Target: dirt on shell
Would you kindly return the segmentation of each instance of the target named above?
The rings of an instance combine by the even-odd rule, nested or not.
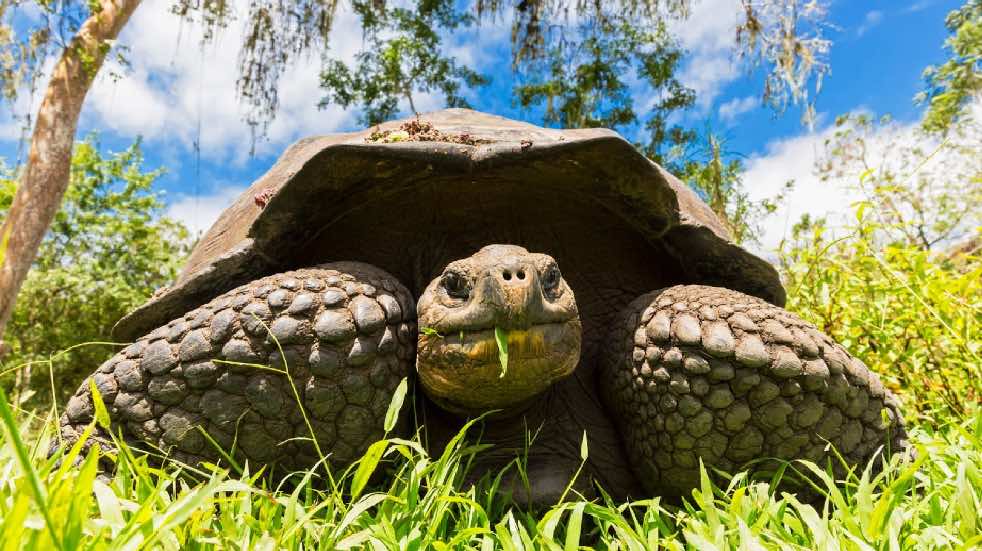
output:
[[[376,130],[367,138],[365,142],[376,143],[419,142],[443,142],[470,145],[477,145],[491,143],[490,140],[477,138],[468,133],[455,134],[442,132],[434,127],[431,123],[417,118],[403,123],[398,130]]]

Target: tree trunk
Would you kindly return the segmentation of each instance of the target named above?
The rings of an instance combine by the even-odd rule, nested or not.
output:
[[[85,98],[114,40],[139,4],[141,0],[100,0],[97,11],[91,14],[68,45],[54,68],[37,115],[28,158],[11,207],[0,231],[0,246],[5,243],[6,248],[0,258],[0,340],[12,313],[18,292],[36,256],[39,246],[57,211],[68,184],[72,152],[80,112]]]

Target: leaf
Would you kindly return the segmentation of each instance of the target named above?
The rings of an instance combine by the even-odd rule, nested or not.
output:
[[[110,428],[110,417],[101,395],[95,383],[93,378],[89,378],[89,387],[95,412],[95,417],[98,424],[104,429],[109,430]]]
[[[336,527],[334,531],[335,537],[340,535],[361,515],[373,507],[391,498],[386,494],[376,493],[364,496],[347,511],[341,521]]]
[[[874,172],[874,167],[873,169],[872,167],[867,169],[859,175],[859,180],[861,183],[865,182],[872,176]]]
[[[35,503],[44,518],[46,527],[51,539],[60,548],[60,542],[55,530],[50,513],[47,495],[43,488],[39,475],[32,462],[20,434],[18,426],[9,407],[7,397],[2,388],[0,388],[0,418],[7,429],[10,442],[31,489]]]
[[[579,548],[583,515],[586,502],[580,501],[573,506],[566,529],[564,548],[565,551],[574,551]]]
[[[420,327],[419,331],[424,335],[427,336],[442,338],[442,335],[435,329],[431,327],[427,327],[423,326],[425,327]]]
[[[92,490],[98,507],[100,519],[108,525],[114,534],[117,534],[126,524],[121,503],[116,495],[109,486],[97,479],[92,482]]]
[[[398,420],[398,416],[404,402],[408,389],[408,382],[407,378],[403,378],[397,387],[390,401],[386,414],[384,424],[384,429],[386,433],[392,432]]]
[[[360,460],[358,468],[352,479],[351,486],[352,499],[357,498],[374,472],[389,443],[387,440],[380,440],[370,445],[368,449]]]
[[[497,344],[499,360],[502,368],[499,378],[504,378],[507,372],[508,362],[508,331],[499,327],[495,327],[495,339]]]

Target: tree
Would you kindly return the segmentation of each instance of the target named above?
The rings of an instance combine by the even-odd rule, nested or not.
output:
[[[846,228],[833,228],[824,220],[802,219],[794,228],[790,239],[782,243],[779,258],[791,308],[862,358],[890,386],[903,390],[916,411],[925,415],[934,415],[939,404],[956,413],[965,413],[982,398],[982,361],[977,338],[982,321],[982,233],[982,161],[977,152],[982,140],[982,129],[971,121],[956,118],[942,137],[921,125],[903,125],[886,117],[876,120],[867,115],[841,116],[814,168],[825,184],[847,186],[858,198],[851,208],[853,216]],[[924,119],[934,115],[929,107]]]
[[[810,101],[809,84],[816,94],[820,91],[823,78],[830,68],[825,60],[831,47],[831,41],[825,39],[822,33],[827,15],[827,2],[819,0],[741,0],[745,15],[744,19],[737,28],[737,51],[748,59],[757,62],[764,62],[768,67],[762,96],[765,104],[772,106],[777,112],[783,112],[789,103],[804,105],[801,121],[809,127],[814,124],[815,116],[814,102]]]
[[[69,181],[69,171],[78,118],[86,95],[114,40],[139,3],[139,0],[103,0],[91,3],[90,13],[61,53],[54,67],[35,120],[27,163],[23,167],[17,192],[0,228],[0,243],[5,244],[5,253],[0,270],[0,335],[12,314],[17,294],[29,270],[44,236],[56,213]],[[21,79],[35,80],[45,51],[56,40],[46,25],[31,33],[26,47],[20,48],[19,62],[5,60],[2,66],[5,79],[4,92],[8,99],[17,93],[17,84]],[[13,34],[13,23],[3,25],[1,34],[5,39]],[[52,4],[42,3],[42,14],[51,15]],[[63,17],[63,23],[71,28],[71,17]],[[10,51],[12,43],[7,41],[3,48]]]
[[[91,137],[76,145],[65,197],[26,280],[6,333],[12,351],[0,367],[0,373],[33,361],[44,361],[51,355],[84,342],[105,340],[113,324],[124,314],[147,299],[153,291],[173,279],[189,246],[188,233],[184,227],[162,215],[163,204],[160,196],[150,191],[161,170],[148,171],[144,168],[139,142],[122,152],[104,156],[99,153],[98,141]],[[60,391],[71,392],[82,378],[111,353],[111,347],[87,346],[74,349],[68,357],[56,364]],[[10,169],[0,169],[0,215],[6,214],[12,205],[16,186],[15,174]],[[32,383],[31,366],[17,370],[19,390],[24,390]],[[32,386],[47,388],[47,377],[41,377]]]
[[[824,183],[843,184],[858,193],[867,211],[864,215],[876,230],[871,236],[880,244],[898,243],[928,251],[945,249],[974,235],[982,215],[982,159],[977,152],[982,139],[982,128],[965,121],[951,126],[943,140],[925,129],[898,124],[886,116],[876,121],[866,114],[838,117],[834,134],[825,142],[825,151],[817,163],[818,174]],[[924,116],[929,119],[932,115],[930,110]]]
[[[0,244],[7,244],[0,266],[0,335],[10,316],[19,290],[67,187],[72,146],[82,102],[115,39],[140,0],[63,0],[0,0],[0,69],[4,77],[4,98],[9,101],[35,86],[50,55],[61,50],[35,118],[29,154],[16,195],[0,231]],[[639,37],[659,30],[664,18],[686,18],[690,0],[614,0],[610,2],[586,2],[567,0],[476,0],[462,3],[455,0],[410,0],[396,8],[381,0],[351,0],[369,40],[354,70],[328,60],[324,79],[331,101],[362,106],[367,121],[389,116],[404,97],[413,109],[413,93],[419,90],[440,90],[449,104],[461,104],[460,88],[482,84],[483,78],[441,51],[441,36],[432,26],[451,32],[474,21],[510,15],[514,23],[512,35],[513,64],[516,71],[539,62],[555,51],[550,42],[554,30],[569,28],[569,22],[584,18],[601,22],[600,30],[624,34],[625,28],[605,21],[630,22]],[[296,57],[326,49],[338,0],[251,0],[245,18],[247,32],[241,46],[238,91],[249,110],[245,119],[255,128],[254,137],[263,135],[277,108],[278,82],[284,68]],[[826,43],[819,38],[823,0],[810,0],[799,8],[800,0],[742,0],[747,18],[738,35],[741,51],[779,67],[766,82],[765,97],[791,98],[794,103],[806,97],[804,85],[823,64],[819,61]],[[205,23],[207,42],[232,20],[234,13],[226,0],[176,0],[173,10],[177,16]],[[39,10],[41,24],[24,29],[24,11]],[[653,133],[665,132],[658,114],[647,120]],[[647,74],[655,83],[666,75]],[[58,37],[74,35],[66,45]],[[803,32],[798,23],[812,28]]]
[[[946,42],[953,57],[939,68],[930,67],[924,72],[931,88],[919,98],[926,108],[919,125],[903,125],[884,117],[877,120],[866,114],[841,115],[814,168],[824,183],[845,186],[860,198],[852,205],[852,219],[846,228],[833,228],[824,220],[805,217],[795,225],[790,239],[782,243],[779,258],[791,308],[851,350],[891,387],[902,388],[914,410],[925,416],[937,416],[940,406],[956,413],[968,413],[982,398],[982,362],[977,337],[982,321],[982,227],[982,157],[978,156],[982,127],[963,115],[971,100],[978,97],[982,6],[978,0],[971,0],[948,16],[946,24],[953,34]]]
[[[949,13],[945,23],[951,34],[944,44],[951,53],[951,58],[939,67],[929,66],[924,73],[924,77],[927,82],[927,89],[915,98],[921,103],[929,105],[923,124],[926,130],[945,132],[952,126],[963,113],[970,102],[982,100],[982,0],[968,0],[964,6]]]
[[[377,5],[373,2],[353,2],[353,7],[361,16],[364,32],[369,46],[357,54],[357,68],[350,68],[338,59],[327,60],[321,76],[322,87],[328,92],[321,105],[333,103],[347,107],[357,104],[361,110],[361,121],[368,125],[374,125],[397,116],[399,99],[407,102],[412,113],[418,114],[413,97],[414,93],[440,90],[449,107],[469,107],[468,102],[459,94],[462,87],[472,88],[486,83],[487,79],[471,69],[460,65],[440,50],[440,31],[449,32],[472,25],[475,19],[470,13],[457,11],[453,3],[433,2],[420,2],[412,9]]]
[[[868,120],[842,120],[845,129],[825,147],[827,156],[815,167],[824,178],[850,183],[864,198],[852,206],[853,219],[847,228],[832,229],[824,220],[802,219],[794,228],[790,239],[782,243],[779,255],[782,277],[788,292],[788,308],[813,323],[864,361],[892,389],[901,390],[912,410],[928,417],[946,413],[940,408],[962,415],[982,398],[982,362],[977,337],[982,318],[982,252],[978,246],[982,234],[975,225],[982,207],[982,176],[977,155],[978,134],[967,150],[949,150],[963,145],[928,140],[923,146],[912,145],[909,133],[887,133],[880,147],[870,147]],[[931,159],[945,159],[931,167]]]
[[[677,127],[668,130],[666,121],[673,111],[686,109],[694,103],[695,94],[675,78],[682,52],[668,33],[663,22],[658,20],[651,29],[637,27],[624,13],[598,12],[580,19],[573,28],[554,29],[541,39],[547,45],[546,50],[519,64],[519,83],[514,89],[515,101],[523,108],[544,106],[543,120],[546,124],[564,127],[607,127],[627,133],[640,122],[629,79],[643,83],[642,97],[651,99],[643,125],[648,134],[637,145],[650,157],[660,163],[666,164],[665,146],[679,145],[691,139],[691,134]]]

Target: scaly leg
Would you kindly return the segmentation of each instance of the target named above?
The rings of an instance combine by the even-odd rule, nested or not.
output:
[[[699,462],[730,472],[751,460],[769,458],[826,461],[828,440],[850,464],[863,465],[882,444],[895,451],[907,445],[896,399],[865,366],[813,326],[786,311],[754,297],[723,288],[685,284],[643,295],[629,305],[612,332],[600,377],[604,399],[617,418],[632,465],[648,492],[678,496],[698,485]]]
[[[143,337],[102,365],[92,377],[111,415],[114,434],[120,430],[129,442],[149,444],[188,464],[222,458],[203,431],[228,452],[256,464],[276,464],[280,470],[304,469],[317,462],[317,450],[311,441],[311,427],[320,449],[336,465],[344,465],[359,457],[369,444],[383,435],[383,419],[397,384],[412,372],[416,343],[415,309],[411,295],[395,278],[378,268],[355,262],[340,262],[265,277],[224,294]],[[88,378],[68,403],[61,421],[63,438],[75,441],[94,414]]]

